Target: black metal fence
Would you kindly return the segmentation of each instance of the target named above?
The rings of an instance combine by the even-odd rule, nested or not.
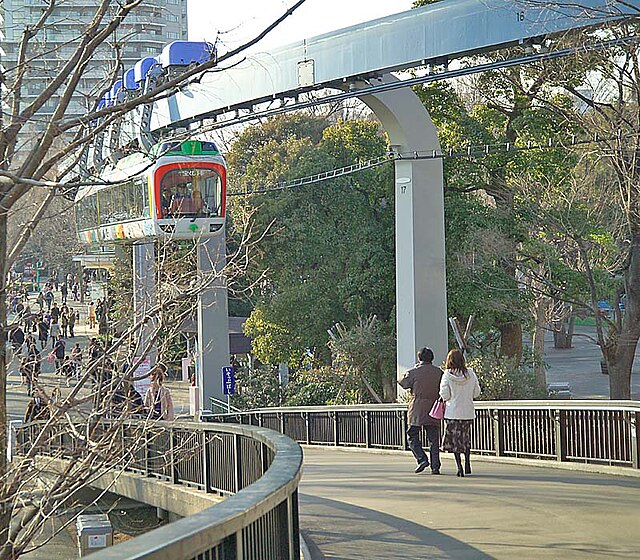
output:
[[[188,485],[206,492],[227,496],[222,502],[201,512],[163,527],[124,543],[93,554],[95,560],[135,559],[176,560],[297,560],[300,555],[297,488],[301,474],[302,454],[300,446],[287,437],[259,427],[193,423],[165,424],[132,421],[116,425],[107,423],[91,426],[91,440],[100,440],[101,430],[109,437],[108,458],[104,458],[103,467],[112,472],[119,469],[165,480],[177,485]],[[39,454],[75,461],[89,452],[82,433],[62,425],[44,427],[48,432],[34,450]],[[17,430],[18,448],[22,456],[29,453],[43,429],[43,422],[23,426]]]
[[[472,434],[472,452],[480,454],[507,457],[607,465],[639,469],[639,444],[640,402],[624,401],[555,401],[508,401],[476,403],[476,417]],[[266,427],[284,434],[302,444],[404,450],[408,449],[406,440],[407,416],[405,405],[360,405],[354,406],[277,408],[213,416],[214,421],[239,423]]]

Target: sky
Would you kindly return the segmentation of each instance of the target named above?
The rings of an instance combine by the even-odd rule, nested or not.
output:
[[[223,43],[223,51],[238,46],[255,35],[285,12],[287,8],[295,4],[295,0],[232,0],[224,2],[217,0],[188,0],[189,39],[193,41],[215,41],[218,32]],[[300,8],[260,43],[259,48],[282,46],[303,39],[380,17],[411,9],[412,0],[307,0]]]

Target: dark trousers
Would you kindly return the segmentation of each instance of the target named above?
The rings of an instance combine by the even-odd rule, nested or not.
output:
[[[430,464],[432,470],[439,470],[441,466],[440,457],[440,425],[424,425],[428,442],[430,446]],[[410,426],[407,432],[408,442],[409,447],[419,464],[427,460],[427,456],[423,448],[420,438],[422,426]]]

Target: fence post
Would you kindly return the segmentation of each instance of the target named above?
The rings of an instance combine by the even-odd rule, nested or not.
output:
[[[241,490],[242,478],[242,466],[241,455],[240,438],[239,434],[234,434],[234,458],[233,456],[234,466],[235,490],[236,493]]]
[[[310,416],[308,412],[303,412],[303,417],[305,421],[305,440],[307,445],[311,445],[310,422]]]
[[[149,476],[151,472],[150,465],[150,447],[151,443],[149,437],[150,439],[150,430],[146,428],[143,432],[144,442],[144,470],[145,476]],[[171,458],[173,454],[173,450],[171,450]]]
[[[405,451],[409,450],[407,434],[408,427],[408,418],[407,420],[408,413],[407,409],[400,412],[401,420],[401,435],[403,443],[401,448]]]
[[[334,444],[337,448],[339,445],[339,439],[338,424],[339,420],[338,415],[338,411],[334,411],[336,412],[330,412],[329,414],[331,418],[333,418],[334,443]]]
[[[370,410],[366,410],[365,413],[365,438],[366,448],[371,448],[371,417]]]
[[[554,416],[555,424],[555,440],[557,460],[560,462],[566,461],[567,455],[566,426],[566,411],[557,409]]]
[[[203,479],[204,489],[206,493],[211,493],[210,475],[211,469],[209,447],[207,436],[207,431],[203,429],[202,432],[202,473]]]
[[[289,560],[299,560],[300,558],[299,518],[298,515],[298,502],[297,491],[294,491],[287,499],[288,542],[289,546]]]
[[[177,465],[176,440],[176,436],[173,428],[169,428],[170,442],[170,467],[171,479],[173,484],[179,484],[179,475]]]
[[[638,428],[638,421],[640,414],[636,412],[630,412],[630,427],[632,467],[635,469],[640,469],[640,431]]]
[[[504,455],[504,415],[502,410],[495,409],[491,411],[493,430],[494,447],[495,455],[499,457]]]

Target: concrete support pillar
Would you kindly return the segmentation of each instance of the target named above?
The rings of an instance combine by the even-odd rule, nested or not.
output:
[[[423,160],[398,160],[395,165],[396,259],[397,374],[399,378],[416,363],[416,350],[424,346],[432,347],[435,355],[434,364],[444,361],[448,350],[444,224],[443,172],[441,159]],[[416,153],[432,153],[441,151],[437,133],[428,113],[419,99],[410,89],[405,89],[362,97],[363,101],[373,110],[387,132],[394,152],[409,157]],[[384,81],[397,80],[392,76],[386,76]]]
[[[144,243],[134,243],[133,248],[133,273],[134,295],[134,314],[136,322],[142,320],[156,303],[156,296],[155,247],[153,241]],[[154,322],[150,321],[140,332],[139,342],[135,354],[140,355],[152,335]],[[149,353],[151,367],[156,362],[157,352],[155,345]]]
[[[211,409],[210,397],[226,402],[226,397],[223,393],[222,368],[230,364],[227,292],[225,280],[222,273],[226,263],[225,249],[227,242],[223,231],[220,235],[200,241],[198,247],[198,269],[203,281],[204,287],[200,291],[198,299],[197,383],[200,390],[200,410]]]

